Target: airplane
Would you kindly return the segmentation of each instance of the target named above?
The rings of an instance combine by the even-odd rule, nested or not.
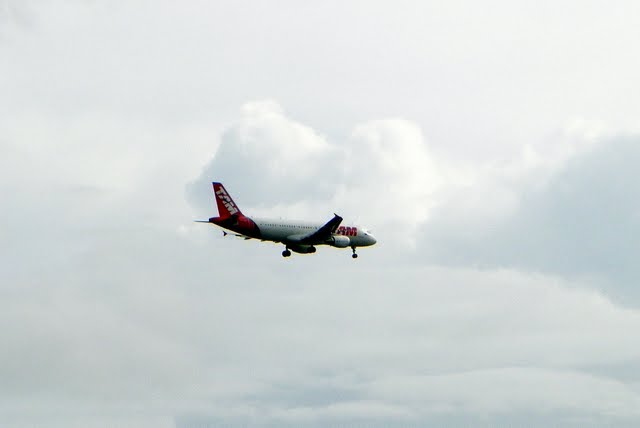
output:
[[[356,247],[373,246],[377,241],[369,231],[353,226],[341,226],[343,218],[335,213],[333,218],[324,224],[297,221],[250,218],[242,213],[221,182],[212,182],[213,188],[219,215],[208,220],[195,220],[201,223],[210,223],[232,232],[234,236],[241,237],[246,240],[251,239],[281,243],[285,245],[285,250],[281,252],[283,257],[291,257],[291,251],[302,254],[311,254],[316,252],[316,245],[326,245],[339,248],[352,247],[352,258],[357,259]],[[223,236],[230,234],[223,230]]]

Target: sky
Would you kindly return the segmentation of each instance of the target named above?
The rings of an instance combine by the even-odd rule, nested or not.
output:
[[[640,270],[636,261],[640,223],[640,105],[633,94],[640,93],[639,3],[630,1],[467,1],[229,2],[0,0],[0,404],[1,427],[121,427],[532,426],[637,426],[640,422]],[[218,229],[192,221],[217,215],[210,182],[221,180],[245,214],[325,222],[335,213],[372,230],[379,244],[360,250],[356,261],[347,250],[321,247],[316,254],[281,258],[282,246],[223,237]]]

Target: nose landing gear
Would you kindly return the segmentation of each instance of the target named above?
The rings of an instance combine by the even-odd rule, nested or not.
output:
[[[353,251],[352,258],[354,259],[358,258],[358,254],[356,252],[356,247],[354,246],[350,247],[352,248],[352,253]]]
[[[282,256],[286,258],[286,257],[290,257],[291,255],[291,251],[287,248],[282,252]]]

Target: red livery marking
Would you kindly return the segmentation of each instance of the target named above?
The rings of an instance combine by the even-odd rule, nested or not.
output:
[[[242,215],[239,209],[230,196],[222,184],[214,182],[213,185],[216,200],[218,207],[219,213],[221,217],[232,216],[238,214]]]
[[[357,227],[350,227],[340,226],[337,231],[338,236],[339,235],[350,236],[357,236],[358,230],[357,232]]]

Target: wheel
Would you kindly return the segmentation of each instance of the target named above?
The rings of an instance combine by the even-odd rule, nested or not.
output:
[[[284,257],[288,257],[291,256],[291,252],[289,250],[285,250],[282,252],[282,256]]]
[[[358,258],[358,254],[354,253],[353,255],[352,253],[352,258],[354,259]]]

